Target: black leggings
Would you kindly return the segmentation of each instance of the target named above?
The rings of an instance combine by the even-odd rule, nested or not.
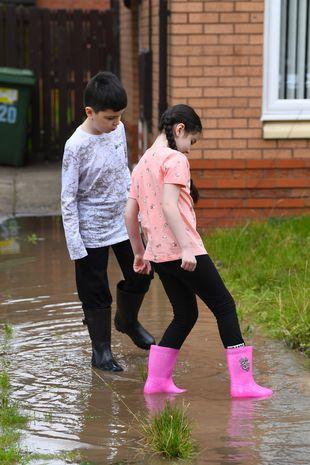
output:
[[[95,248],[87,248],[88,255],[81,259],[75,260],[76,281],[78,294],[82,303],[83,309],[104,309],[111,306],[112,302],[112,296],[110,290],[107,270],[108,266],[109,249],[111,246],[113,250],[124,277],[122,289],[128,293],[143,294],[148,291],[153,275],[142,275],[134,272],[133,267],[134,256],[129,240],[127,240],[110,246]]]
[[[218,272],[208,254],[196,256],[197,264],[193,272],[186,271],[181,268],[181,260],[169,261],[171,262],[152,263],[155,270],[158,274],[173,308],[174,317],[165,332],[159,344],[161,346],[179,349],[195,324],[198,316],[198,310],[196,296],[197,294],[213,313],[216,318],[221,339],[225,348],[244,343],[240,329],[234,300],[224,284]]]

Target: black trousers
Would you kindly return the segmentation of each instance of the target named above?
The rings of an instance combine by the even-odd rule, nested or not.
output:
[[[121,286],[123,290],[130,293],[143,294],[147,292],[149,288],[152,276],[142,275],[134,272],[133,267],[134,256],[129,240],[127,240],[110,246],[98,248],[87,248],[88,255],[81,259],[75,260],[76,283],[79,299],[81,300],[83,309],[104,309],[111,306],[112,302],[112,298],[110,290],[107,269],[108,265],[109,249],[111,246],[113,250],[124,277],[124,281]]]
[[[196,296],[197,294],[213,313],[216,318],[221,339],[225,348],[244,343],[240,329],[234,300],[229,292],[210,257],[208,254],[196,256],[197,263],[196,268],[193,272],[186,271],[181,268],[181,260],[158,263],[153,263],[153,267],[158,274],[172,306],[174,315],[173,319],[166,330],[159,344],[159,345],[172,348],[179,349],[195,324],[198,316],[198,310]]]

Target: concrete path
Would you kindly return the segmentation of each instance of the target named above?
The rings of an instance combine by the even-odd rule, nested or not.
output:
[[[61,169],[61,162],[53,163],[42,162],[38,164],[21,167],[8,167],[0,166],[0,220],[13,215],[18,216],[23,216],[56,215],[60,214]]]

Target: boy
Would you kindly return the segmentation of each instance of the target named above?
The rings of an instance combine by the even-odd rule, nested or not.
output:
[[[66,143],[64,153],[62,171],[62,192],[61,197],[62,215],[67,245],[71,259],[75,261],[75,267],[77,290],[82,306],[92,345],[92,366],[109,371],[123,371],[122,367],[115,360],[111,351],[111,310],[112,298],[109,287],[107,271],[109,247],[112,247],[124,277],[117,285],[117,308],[115,318],[115,326],[118,331],[128,334],[137,346],[148,350],[155,339],[142,327],[137,318],[138,312],[150,284],[150,277],[133,272],[133,254],[124,221],[124,213],[130,182],[130,175],[127,159],[126,138],[123,124],[120,120],[122,114],[127,105],[127,95],[118,78],[112,72],[100,72],[88,82],[84,92],[85,121],[80,125]]]

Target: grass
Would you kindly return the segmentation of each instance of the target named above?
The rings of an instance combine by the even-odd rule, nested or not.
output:
[[[21,450],[19,446],[19,442],[21,435],[20,429],[25,427],[29,420],[25,415],[21,414],[17,403],[11,401],[11,387],[10,378],[7,369],[10,365],[8,357],[10,343],[13,333],[12,325],[7,324],[2,325],[3,337],[3,344],[0,350],[3,352],[1,360],[0,385],[0,465],[26,465],[28,462],[28,454]]]
[[[133,412],[124,400],[100,374],[93,370],[94,375],[98,377],[103,382],[105,386],[109,388],[117,398],[125,407],[135,422],[141,439],[138,441],[140,448],[135,447],[138,454],[145,453],[157,454],[170,459],[174,458],[181,459],[191,459],[194,455],[197,449],[196,443],[192,438],[192,433],[190,421],[186,413],[187,407],[172,406],[168,400],[163,410],[159,411],[154,415],[146,418]]]
[[[138,367],[138,372],[140,377],[143,382],[146,382],[147,378],[147,367],[143,364],[139,364]]]
[[[1,372],[0,375],[0,387],[1,399],[7,394],[10,388],[10,381],[9,376],[7,372]]]
[[[288,219],[271,219],[265,223],[249,223],[240,228],[216,230],[205,239],[206,248],[215,262],[227,286],[232,293],[237,303],[238,311],[242,324],[251,335],[253,331],[253,323],[257,324],[271,335],[286,342],[289,347],[298,349],[310,356],[310,337],[309,284],[310,216]]]
[[[2,406],[0,410],[0,426],[3,431],[14,428],[18,429],[26,426],[29,420],[29,418],[21,414],[19,410],[18,404],[14,403],[10,403],[8,399],[6,399]]]
[[[165,407],[162,411],[158,412],[152,417],[141,420],[140,427],[143,438],[142,443],[145,449],[149,452],[161,455],[166,458],[174,458],[187,460],[192,459],[196,451],[196,445],[192,437],[191,425],[186,414],[186,408],[182,408],[175,405],[172,406],[167,400]]]
[[[3,325],[3,330],[4,334],[7,339],[11,338],[13,334],[13,329],[11,325],[6,323],[4,324]]]
[[[39,239],[36,233],[32,233],[27,236],[27,241],[33,245],[36,245]]]
[[[14,445],[11,446],[3,448],[0,449],[0,464],[3,465],[13,465],[18,464],[20,465],[25,463],[24,460],[23,454],[21,450],[18,446]]]

